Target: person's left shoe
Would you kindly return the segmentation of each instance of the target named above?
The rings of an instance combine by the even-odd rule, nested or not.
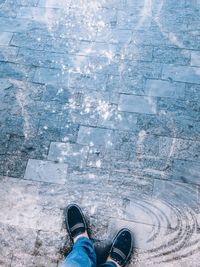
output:
[[[78,236],[87,232],[87,226],[85,218],[81,209],[78,205],[75,204],[71,204],[66,208],[64,212],[65,220],[66,227],[72,241]]]

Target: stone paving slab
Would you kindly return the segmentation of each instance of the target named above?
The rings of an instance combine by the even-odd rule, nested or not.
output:
[[[198,52],[196,52],[192,51],[191,56],[191,65],[193,66],[200,67],[200,53]]]
[[[181,181],[185,181],[188,183],[195,184],[199,185],[199,163],[194,161],[175,160],[173,164],[173,172],[172,177],[174,180]]]
[[[8,45],[13,35],[13,33],[3,32],[2,32],[0,36],[0,45]]]
[[[185,93],[185,85],[184,83],[180,83],[172,82],[161,80],[154,80],[151,79],[147,80],[145,87],[146,94],[150,96],[159,97],[169,97],[173,98],[184,99]]]
[[[165,65],[163,68],[163,73],[162,78],[165,79],[171,79],[175,81],[183,82],[200,84],[200,75],[199,68],[195,67],[181,67],[183,66],[178,67],[170,65]]]
[[[82,126],[79,131],[78,139],[77,142],[84,145],[88,145],[92,146],[96,145],[99,146],[101,145],[108,146],[108,147],[113,145],[112,140],[112,136],[113,132],[111,130],[98,128],[86,127]]]
[[[48,157],[48,161],[49,160],[57,162],[62,162],[67,163],[81,167],[85,167],[83,166],[86,165],[87,155],[89,150],[87,146],[83,146],[75,144],[59,143],[54,143],[52,142],[50,146]]]
[[[120,111],[133,112],[139,113],[154,114],[156,113],[156,102],[153,98],[149,97],[143,97],[128,95],[120,95],[119,108]]]
[[[62,213],[59,209],[50,210],[37,204],[38,198],[38,192],[37,185],[31,182],[21,181],[9,179],[6,178],[1,181],[2,187],[3,185],[1,199],[0,203],[1,207],[0,222],[4,224],[8,224],[17,226],[22,227],[41,230],[48,231],[58,231],[61,229],[62,221],[61,217]],[[25,185],[28,185],[26,190]],[[7,197],[9,201],[6,202]]]
[[[24,177],[26,179],[39,181],[56,183],[60,184],[64,184],[66,182],[67,176],[67,169],[68,165],[63,163],[53,163],[49,161],[33,160],[29,160]]]

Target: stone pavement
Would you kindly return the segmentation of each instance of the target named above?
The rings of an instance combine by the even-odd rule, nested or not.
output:
[[[200,165],[200,0],[194,0],[59,0],[0,0],[0,261],[0,267],[56,267],[60,266],[71,245],[63,223],[63,210],[70,203],[74,202],[80,204],[89,219],[91,235],[95,242],[98,253],[107,247],[115,232],[123,226],[131,228],[135,234],[135,252],[130,266],[192,267],[199,266],[200,248],[200,210],[199,205]]]

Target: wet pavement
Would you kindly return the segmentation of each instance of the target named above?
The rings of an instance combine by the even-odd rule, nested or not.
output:
[[[65,254],[69,251],[71,245],[63,221],[63,209],[72,202],[80,204],[86,214],[90,224],[91,234],[98,251],[102,251],[109,243],[116,231],[125,226],[133,230],[135,237],[135,251],[130,266],[194,267],[199,265],[200,236],[199,232],[200,214],[199,201],[200,167],[200,0],[95,0],[91,1],[81,0],[74,1],[70,0],[0,0],[0,266],[5,267],[60,267]]]

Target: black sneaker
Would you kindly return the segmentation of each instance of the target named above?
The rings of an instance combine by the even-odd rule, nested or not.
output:
[[[71,204],[66,208],[64,212],[65,220],[66,227],[69,234],[72,240],[79,235],[85,233],[83,232],[87,231],[87,227],[85,218],[81,209],[78,205],[74,204]]]
[[[109,257],[111,258],[119,264],[119,265],[124,267],[130,259],[133,248],[134,243],[133,241],[133,237],[131,231],[125,228],[122,228],[117,234],[114,239],[109,253]]]

